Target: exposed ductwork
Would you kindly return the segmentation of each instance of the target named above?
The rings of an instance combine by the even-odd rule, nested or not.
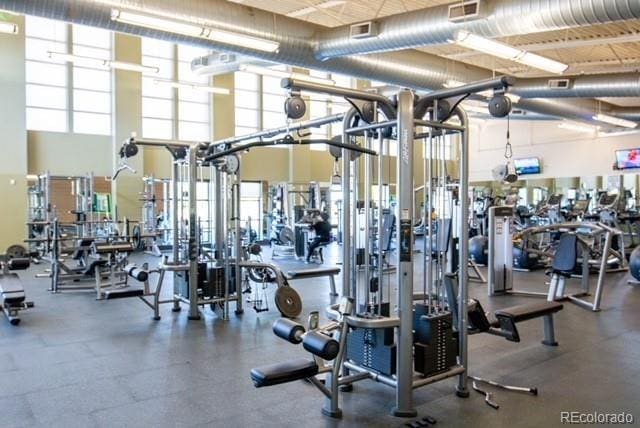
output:
[[[461,6],[461,2],[418,10],[390,16],[371,22],[377,33],[369,37],[362,37],[348,25],[323,31],[319,36],[316,57],[320,59],[349,55],[408,49],[422,46],[443,44],[454,38],[456,31],[463,29],[475,34],[490,38],[536,33],[640,18],[640,3],[636,0],[523,0],[498,1],[494,0],[472,0]]]
[[[272,13],[221,0],[192,0],[187,3],[169,0],[15,0],[0,0],[0,8],[20,13],[39,16],[131,34],[205,47],[234,54],[248,56],[258,60],[351,75],[360,78],[384,81],[394,85],[421,90],[441,89],[448,80],[471,82],[492,77],[492,73],[488,70],[413,50],[399,51],[377,54],[333,58],[325,61],[318,60],[314,55],[315,35],[326,28]],[[275,41],[280,44],[278,52],[268,52],[216,42],[204,38],[194,37],[117,22],[110,18],[113,8],[138,11],[174,20],[223,29]],[[552,115],[575,120],[592,121],[592,116],[599,112],[605,112],[627,118],[634,116],[640,118],[640,109],[617,109],[609,104],[593,100],[553,99],[522,99],[517,107],[544,115]],[[612,96],[610,81],[598,86],[594,84],[591,90],[592,96]],[[616,3],[620,0],[609,0]],[[636,90],[639,84],[635,81]]]
[[[572,76],[566,76],[549,78],[519,79],[512,91],[523,98],[559,98],[572,97],[589,98],[601,97],[604,92],[608,93],[610,97],[640,97],[640,73],[619,73],[617,74],[607,74]]]

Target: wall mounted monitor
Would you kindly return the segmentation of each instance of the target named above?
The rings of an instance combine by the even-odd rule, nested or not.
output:
[[[541,173],[541,169],[540,162],[539,158],[535,157],[527,158],[514,159],[514,166],[518,175],[524,175],[537,174]]]
[[[615,168],[619,170],[632,169],[640,168],[640,148],[634,148],[632,149],[617,150],[615,153],[616,159]]]

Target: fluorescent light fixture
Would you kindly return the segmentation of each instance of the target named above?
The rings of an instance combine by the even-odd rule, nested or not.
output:
[[[637,123],[628,120],[622,119],[604,114],[598,114],[593,116],[593,119],[602,122],[610,124],[627,128],[637,128]]]
[[[257,66],[249,64],[241,64],[238,70],[250,73],[281,78],[292,78],[309,82],[327,85],[335,85],[335,81],[325,78],[316,77],[300,73],[296,73],[272,69],[267,67]]]
[[[487,106],[483,107],[482,107],[478,105],[474,105],[466,103],[462,103],[464,104],[462,106],[465,111],[470,112],[477,113],[485,115],[489,115],[489,111]]]
[[[112,9],[111,14],[111,20],[128,24],[175,33],[195,37],[205,37],[205,28],[197,25],[182,23],[176,21],[120,10],[116,9]]]
[[[18,34],[19,32],[19,26],[16,24],[9,22],[0,22],[0,33],[13,34]]]
[[[592,126],[575,122],[569,121],[564,121],[557,126],[560,128],[580,132],[588,133],[592,133],[596,132],[599,128],[599,126]]]
[[[446,88],[453,88],[463,86],[467,83],[460,81],[451,79],[449,80],[448,80],[442,85]]]
[[[143,73],[158,73],[160,68],[145,66],[139,64],[117,61],[113,61],[96,58],[81,56],[58,52],[48,51],[47,54],[49,58],[62,61],[70,62],[81,66],[102,68],[107,69],[111,68],[138,72]]]
[[[634,130],[631,129],[622,131],[606,132],[598,132],[598,137],[611,137],[620,136],[635,135],[640,133],[640,131],[638,130]]]
[[[268,52],[276,52],[279,48],[279,42],[272,41],[265,39],[223,30],[215,29],[193,24],[182,23],[177,21],[116,9],[112,9],[111,14],[111,20],[119,22],[174,33],[187,36],[207,39],[222,43]]]
[[[308,15],[314,12],[318,11],[318,9],[329,9],[338,6],[342,5],[347,1],[343,0],[331,0],[312,6],[311,6],[296,10],[286,14],[286,16],[291,17],[299,17]]]
[[[159,72],[159,67],[145,66],[138,64],[119,61],[109,61],[109,66],[114,69],[138,72],[143,73],[154,73],[154,74]]]
[[[569,66],[566,64],[529,52],[523,50],[523,54],[519,58],[515,59],[515,61],[532,67],[553,73],[557,74],[561,74],[566,71]]]
[[[461,46],[484,53],[516,62],[553,73],[560,74],[564,72],[568,67],[568,65],[545,57],[522,50],[512,46],[476,35],[464,30],[459,30],[455,35],[453,42]]]
[[[227,95],[231,94],[229,89],[216,87],[190,82],[177,81],[162,79],[154,79],[153,83],[162,86],[171,87],[181,89],[194,90],[207,92],[215,94]]]

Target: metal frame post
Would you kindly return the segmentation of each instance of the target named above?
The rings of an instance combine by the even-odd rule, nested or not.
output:
[[[198,178],[197,153],[195,148],[190,148],[189,151],[189,245],[189,312],[188,320],[197,320],[201,319],[198,304],[198,277],[199,227],[197,219],[197,184]]]
[[[460,210],[463,218],[459,223],[459,261],[466,266],[468,258],[468,246],[469,226],[466,220],[469,210],[468,188],[469,168],[469,136],[467,126],[469,120],[465,111],[457,108],[456,113],[460,119],[461,124],[464,128],[461,133],[460,144]],[[467,322],[468,314],[467,308],[468,294],[468,268],[463,268],[459,270],[458,278],[459,282],[458,317],[459,351],[459,363],[463,366],[464,370],[459,376],[456,391],[457,395],[461,397],[469,397],[468,384],[468,342]]]
[[[415,417],[417,413],[412,403],[413,395],[413,223],[413,157],[414,135],[414,96],[411,91],[404,89],[398,93],[398,133],[399,151],[397,159],[397,202],[396,215],[399,220],[399,257],[397,273],[398,315],[400,323],[397,333],[397,370],[396,405],[392,411],[393,416],[406,417]]]

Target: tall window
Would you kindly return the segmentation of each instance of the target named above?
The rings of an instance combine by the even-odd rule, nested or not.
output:
[[[260,122],[260,76],[251,73],[241,72],[234,73],[235,89],[235,134],[239,136],[256,132],[261,129]]]
[[[26,107],[27,129],[32,130],[107,135],[111,135],[111,125],[112,103],[111,71],[87,62],[70,63],[50,58],[48,52],[71,54],[84,57],[110,60],[112,56],[112,35],[109,31],[75,25],[71,26],[62,22],[29,16],[25,16],[26,46]]]
[[[112,75],[109,69],[73,64],[73,130],[77,133],[111,135],[111,124],[112,102],[111,97]],[[111,60],[112,40],[112,33],[106,30],[76,25],[72,26],[73,50],[74,55],[107,60]]]
[[[47,53],[49,51],[68,53],[68,37],[67,24],[61,22],[29,16],[25,16],[26,47],[26,113],[27,129],[60,132],[68,132],[68,69],[66,63],[49,59]]]
[[[330,114],[334,114],[343,113],[349,110],[350,106],[343,97],[330,97],[329,105],[330,109]],[[352,88],[353,84],[352,78],[349,76],[337,74],[332,74],[331,79],[335,81],[337,87],[343,87]],[[331,125],[331,137],[338,135],[342,135],[343,129],[342,122],[336,122]]]
[[[307,101],[307,105],[309,110],[309,119],[316,119],[328,116],[329,114],[329,98],[322,94],[311,94]],[[310,129],[311,134],[310,139],[325,139],[329,138],[330,131],[329,129],[330,125],[327,125]],[[329,77],[329,73],[312,70],[309,71],[310,76],[328,79]],[[326,151],[328,147],[324,144],[309,145],[311,150],[320,151]]]
[[[262,182],[241,182],[240,193],[241,194],[240,207],[242,227],[250,226],[251,230],[257,233],[257,237],[261,238],[262,232],[262,202],[261,198],[262,190]]]
[[[142,78],[142,133],[144,138],[173,139],[177,136],[174,133],[174,111],[175,89],[167,86],[160,86],[153,82],[157,78],[173,80],[175,73],[175,46],[170,43],[152,39],[142,38],[142,64],[146,66],[157,67],[160,73],[151,75],[144,74]]]
[[[211,140],[211,94],[203,91],[179,88],[178,93],[178,136],[179,140],[206,142]],[[210,85],[210,78],[207,76],[198,76],[191,72],[191,60],[196,57],[204,56],[210,53],[208,50],[200,48],[180,45],[178,48],[178,80],[191,83]]]
[[[284,111],[284,103],[287,97],[286,90],[281,87],[281,77],[262,76],[262,129],[268,129],[280,127],[286,125],[287,121]],[[286,66],[271,67],[276,70],[287,71]],[[269,146],[272,147],[282,147],[286,148],[288,146]]]

